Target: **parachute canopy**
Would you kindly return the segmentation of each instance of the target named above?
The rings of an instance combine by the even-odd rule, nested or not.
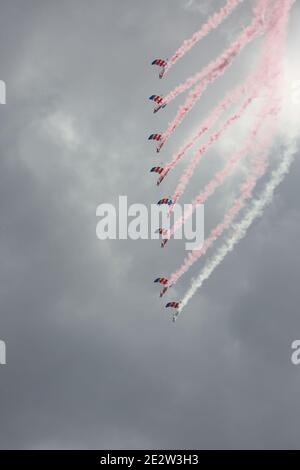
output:
[[[173,202],[171,199],[167,198],[162,198],[164,199],[159,200],[157,204],[159,205],[163,205],[165,204],[170,206],[174,203]]]
[[[151,100],[159,104],[161,104],[163,100],[163,98],[161,96],[157,95],[151,95],[149,98],[149,100]]]
[[[168,233],[170,231],[167,229],[160,228],[156,230],[156,233],[159,233],[160,235],[164,235]]]
[[[162,67],[166,67],[167,63],[167,61],[163,59],[156,59],[152,61],[151,65],[156,65]]]
[[[152,95],[148,98],[151,100],[155,102],[158,106],[154,109],[154,113],[156,113],[161,109],[165,108],[166,106],[166,102],[164,105],[163,101],[163,97],[158,95]]]
[[[156,279],[155,278],[154,283],[159,283],[163,285],[167,285],[168,283],[168,279],[161,277],[160,277]]]
[[[172,301],[174,302],[169,302],[166,304],[166,308],[172,307],[171,308],[179,309],[180,305],[180,302],[176,302]]]
[[[162,78],[164,76],[166,65],[167,67],[167,61],[163,59],[155,59],[152,63],[152,65],[156,65],[162,67],[162,69],[159,74],[159,78]]]
[[[151,134],[148,139],[149,140],[151,140],[160,141],[162,137],[162,134]]]
[[[164,168],[162,167],[156,166],[158,167],[152,167],[150,171],[150,172],[154,172],[160,174],[164,171]]]

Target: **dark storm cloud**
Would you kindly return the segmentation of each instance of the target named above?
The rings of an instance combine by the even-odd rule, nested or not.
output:
[[[290,343],[300,336],[299,305],[299,276],[297,242],[300,232],[298,197],[299,166],[297,161],[265,217],[253,226],[249,234],[187,307],[184,315],[174,328],[163,310],[152,282],[154,275],[166,274],[179,265],[183,255],[172,246],[162,254],[155,242],[100,242],[95,235],[97,205],[102,202],[116,202],[120,194],[127,194],[130,202],[152,202],[165,195],[152,186],[148,172],[156,156],[146,141],[147,134],[164,126],[173,115],[174,105],[154,120],[147,98],[151,92],[165,92],[195,69],[196,58],[199,68],[222,49],[229,33],[239,24],[248,23],[248,5],[232,16],[223,29],[190,54],[166,82],[159,83],[149,65],[150,60],[159,55],[168,56],[186,36],[197,29],[202,17],[184,6],[189,2],[101,1],[20,1],[1,2],[1,77],[8,85],[7,105],[0,108],[1,305],[0,336],[7,344],[7,366],[0,368],[1,448],[168,448],[297,447],[299,370],[290,363]],[[237,76],[248,71],[247,57],[254,55],[255,49],[249,48],[248,53],[211,93],[207,94],[169,147],[174,150],[184,136]],[[188,278],[169,297],[180,296],[188,285]],[[166,182],[165,191],[171,191],[175,180]],[[222,2],[213,2],[208,11]]]

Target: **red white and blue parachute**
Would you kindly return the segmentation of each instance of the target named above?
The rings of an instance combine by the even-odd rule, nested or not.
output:
[[[150,172],[154,172],[160,174],[164,171],[164,168],[163,167],[155,166],[156,167],[152,167],[150,171]]]
[[[158,228],[160,229],[157,229],[156,233],[159,233],[161,235],[166,235],[170,232],[169,231],[168,229]]]
[[[160,200],[159,200],[157,204],[160,205],[167,205],[171,206],[173,203],[174,202],[170,199],[168,198],[164,198]]]
[[[155,134],[151,134],[148,138],[148,140],[153,140],[159,142],[160,142],[156,150],[158,154],[164,143],[162,134],[154,133]]]
[[[158,187],[164,179],[166,177],[170,170],[168,169],[167,169],[159,174],[161,174],[161,175],[156,184],[157,184]]]
[[[179,302],[171,301],[173,302],[169,302],[166,304],[166,308],[170,308],[169,307],[178,309],[180,305],[180,302]]]
[[[158,106],[154,108],[154,113],[156,113],[161,109],[165,108],[167,104],[165,103],[163,103],[163,97],[158,95],[152,95],[148,98],[151,100],[155,102]]]
[[[149,98],[149,100],[151,100],[158,104],[162,104],[163,100],[163,98],[161,96],[157,95],[151,95]]]
[[[165,72],[165,69],[167,65],[167,61],[163,59],[155,59],[152,63],[152,65],[156,65],[162,68],[162,69],[159,74],[159,78],[162,78]]]
[[[152,61],[152,65],[157,65],[161,67],[166,67],[167,63],[167,61],[163,59],[156,59]]]
[[[169,281],[168,279],[163,277],[159,277],[154,280],[154,283],[158,283],[164,286],[164,287],[160,293],[160,297],[162,297],[167,290],[172,286],[170,284],[169,286]]]
[[[168,283],[168,279],[167,279],[163,277],[158,277],[160,278],[156,278],[154,281],[154,283],[159,283],[163,285],[167,285]]]
[[[148,140],[151,140],[160,141],[162,137],[162,134],[154,133],[155,134],[151,134],[148,138]]]
[[[172,307],[171,308],[179,309],[180,305],[180,302],[176,302],[172,301],[174,302],[169,302],[166,304],[166,308]]]
[[[160,142],[156,150],[158,154],[164,144],[163,135],[158,133],[152,133],[148,138],[148,140],[153,140],[159,142]]]

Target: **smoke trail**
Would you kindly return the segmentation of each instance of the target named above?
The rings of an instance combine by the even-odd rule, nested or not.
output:
[[[181,123],[187,114],[194,106],[208,86],[219,77],[224,74],[226,70],[232,63],[234,59],[242,50],[247,45],[257,36],[263,33],[263,29],[259,27],[261,23],[261,17],[270,0],[257,0],[256,15],[250,26],[244,30],[237,41],[224,53],[201,72],[193,77],[188,79],[184,84],[179,86],[163,99],[164,103],[168,103],[179,94],[187,90],[200,81],[200,83],[190,93],[184,104],[180,106],[175,118],[169,125],[163,136],[162,140],[158,148],[159,151]]]
[[[196,153],[188,167],[184,172],[180,179],[172,199],[175,204],[183,194],[187,185],[195,170],[197,165],[204,155],[214,143],[218,141],[225,131],[240,118],[260,92],[259,88],[253,92],[252,96],[248,97],[244,102],[239,110],[227,119],[227,120],[218,131],[211,135],[207,143],[201,146],[199,150]]]
[[[197,83],[205,79],[210,75],[217,72],[219,69],[222,70],[228,65],[230,65],[232,61],[247,44],[257,35],[264,32],[262,26],[262,18],[264,15],[270,0],[256,0],[254,11],[254,18],[250,24],[240,35],[220,56],[205,67],[204,69],[193,76],[188,78],[183,84],[179,85],[167,95],[164,97],[164,103],[168,103],[178,96],[180,94],[186,91],[192,87]]]
[[[168,62],[168,63],[165,69],[164,75],[170,70],[173,65],[189,51],[192,47],[209,34],[211,30],[215,29],[226,19],[243,0],[228,0],[225,6],[208,18],[207,22],[202,26],[200,30],[193,34],[193,36],[189,39],[184,41],[182,45],[175,53]]]
[[[270,89],[270,79],[274,80],[279,75],[281,67],[281,60],[283,56],[283,51],[279,44],[280,34],[283,35],[285,30],[284,28],[288,19],[288,10],[285,17],[284,15],[280,21],[278,21],[276,26],[273,30],[269,31],[262,56],[261,62],[259,66],[260,71],[257,76],[252,79],[252,88],[257,87],[257,83],[267,84]],[[169,237],[178,230],[181,226],[191,215],[197,204],[203,204],[211,194],[212,195],[216,188],[222,184],[235,167],[240,159],[248,152],[251,145],[251,139],[255,137],[262,122],[261,118],[255,125],[253,130],[250,135],[250,142],[226,165],[224,169],[220,172],[207,184],[205,188],[192,203],[192,209],[182,218],[178,220],[169,232]],[[207,149],[204,145],[196,154],[188,168],[180,179],[179,184],[172,199],[176,202],[183,192],[188,182],[194,171],[197,164]],[[273,15],[281,15],[282,11],[274,11]],[[267,104],[272,101],[272,93],[267,100]],[[267,108],[263,113],[268,113]],[[281,49],[281,57],[279,53]],[[272,106],[270,110],[272,113]]]
[[[236,244],[244,238],[249,228],[256,218],[260,217],[263,213],[265,207],[271,203],[273,198],[274,193],[277,187],[288,173],[293,162],[297,149],[297,143],[295,139],[289,145],[278,168],[272,172],[271,179],[258,199],[252,202],[250,207],[244,216],[241,222],[233,226],[234,232],[223,244],[212,259],[207,261],[197,278],[193,280],[191,286],[185,295],[180,306],[179,314],[196,292],[202,285],[204,281],[208,279],[217,267],[234,248]]]
[[[212,196],[218,187],[220,187],[235,169],[240,161],[245,157],[256,149],[256,139],[258,134],[261,129],[266,118],[267,112],[265,113],[255,123],[251,131],[246,144],[228,161],[224,168],[216,173],[212,180],[208,182],[198,196],[192,201],[191,208],[185,212],[183,217],[177,220],[172,228],[168,231],[168,238],[170,238],[191,216],[198,204],[204,204],[208,198]],[[275,109],[270,108],[268,113],[272,114]],[[268,95],[268,101],[270,98]]]
[[[213,126],[223,112],[232,104],[237,101],[242,94],[250,93],[253,89],[257,88],[258,83],[265,85],[268,78],[268,70],[273,64],[274,60],[277,60],[277,54],[275,58],[270,56],[270,51],[277,53],[276,48],[274,48],[274,40],[273,36],[267,42],[264,52],[256,73],[252,74],[243,84],[239,85],[228,93],[225,97],[213,110],[208,117],[201,124],[198,131],[194,135],[186,144],[182,146],[178,152],[173,157],[170,163],[167,164],[157,183],[159,185],[169,172],[176,166],[186,153],[201,137],[205,133]]]
[[[217,239],[222,235],[224,231],[228,229],[244,207],[247,201],[252,195],[254,189],[259,178],[264,175],[267,165],[267,159],[268,150],[274,130],[265,136],[266,140],[263,144],[264,151],[262,158],[258,156],[255,158],[253,171],[242,186],[240,191],[240,195],[235,201],[233,205],[225,215],[222,222],[213,229],[201,248],[192,252],[187,256],[179,269],[171,275],[170,285],[174,285],[178,280],[200,257],[204,255]],[[280,70],[283,57],[283,46],[286,33],[286,28],[288,21],[288,14],[292,1],[287,0],[282,8],[274,12],[276,23],[276,30],[269,34],[268,39],[270,40],[275,34],[274,38],[278,53],[277,66]],[[277,96],[279,81],[277,81],[274,90],[270,89],[271,95]],[[270,99],[275,106],[275,97]]]
[[[182,265],[172,276],[170,280],[170,285],[174,285],[177,281],[199,257],[206,253],[207,249],[220,237],[224,230],[229,228],[234,220],[245,205],[246,200],[250,197],[258,179],[260,177],[265,173],[267,160],[266,158],[268,147],[267,145],[266,153],[262,159],[258,158],[255,165],[253,175],[251,175],[241,189],[241,195],[225,215],[223,221],[214,229],[212,231],[209,237],[205,241],[201,249],[196,252],[191,253],[187,256]],[[277,15],[277,23],[278,33],[277,41],[279,61],[280,63],[283,58],[283,50],[285,35],[286,37],[289,10],[294,2],[293,0],[286,0],[283,8],[278,10]],[[279,92],[275,88],[274,92]]]
[[[259,154],[255,158],[253,168],[251,173],[244,184],[241,186],[240,195],[235,201],[231,208],[228,210],[223,219],[211,232],[208,238],[204,242],[202,247],[198,250],[194,250],[187,255],[183,263],[179,269],[173,273],[170,279],[170,285],[174,285],[180,278],[199,258],[206,254],[207,251],[214,243],[231,225],[240,212],[245,206],[246,203],[252,195],[255,187],[259,178],[263,176],[267,168],[267,157],[271,141],[273,137],[273,132],[270,132],[266,137]]]
[[[223,112],[224,112],[233,104],[239,99],[242,94],[246,94],[249,90],[251,84],[255,81],[257,84],[260,80],[256,73],[244,82],[229,92],[227,94],[223,100],[213,109],[208,117],[201,124],[198,131],[194,134],[195,135],[186,142],[172,158],[170,162],[166,166],[159,179],[157,184],[159,185],[170,171],[174,169],[175,167],[181,160],[189,149],[193,147],[198,140],[207,132],[211,129],[211,128],[217,121]]]

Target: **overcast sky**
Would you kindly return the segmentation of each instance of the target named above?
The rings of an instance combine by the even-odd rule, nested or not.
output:
[[[291,365],[291,342],[300,338],[299,248],[300,228],[299,191],[300,167],[297,157],[291,172],[278,189],[272,205],[189,304],[174,326],[153,282],[154,277],[168,275],[178,267],[184,255],[180,242],[173,241],[162,252],[157,241],[99,241],[96,236],[96,207],[103,202],[117,203],[119,195],[127,195],[130,203],[140,202],[148,205],[173,192],[181,167],[158,189],[148,168],[168,158],[224,93],[245,76],[254,64],[261,41],[249,46],[224,77],[209,89],[159,157],[147,138],[150,133],[163,130],[176,112],[176,103],[154,116],[147,96],[155,92],[164,93],[212,60],[250,22],[250,1],[240,7],[221,27],[195,48],[161,82],[149,64],[155,57],[168,57],[224,1],[154,0],[0,0],[0,41],[1,77],[7,84],[7,105],[0,105],[0,338],[7,343],[7,365],[0,367],[0,447],[28,449],[151,448],[299,448],[299,407],[300,367]],[[237,131],[229,134],[194,178],[186,196],[196,194],[220,162],[220,150],[227,154],[236,146]],[[292,12],[287,54],[296,79],[300,80],[299,51],[299,5],[297,1]],[[232,190],[231,184],[218,192],[205,209],[207,230],[217,219]],[[199,271],[201,262],[178,285],[165,300],[179,300],[188,287],[191,276]]]

